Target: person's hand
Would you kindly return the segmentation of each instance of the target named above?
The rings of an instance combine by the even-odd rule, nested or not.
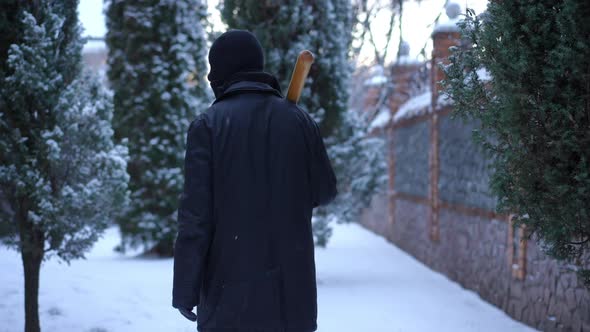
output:
[[[178,308],[179,311],[184,317],[193,322],[197,320],[197,315],[191,310],[193,309],[185,308]]]

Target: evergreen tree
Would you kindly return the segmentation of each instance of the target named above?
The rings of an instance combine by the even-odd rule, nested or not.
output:
[[[468,46],[456,50],[446,71],[448,78],[446,88],[454,101],[458,114],[481,120],[483,128],[478,138],[494,157],[494,173],[491,181],[493,190],[499,197],[500,212],[516,213],[516,225],[525,225],[531,234],[535,234],[548,254],[558,259],[574,263],[580,267],[580,274],[590,286],[589,255],[583,255],[589,248],[590,234],[590,95],[590,3],[584,0],[547,0],[541,1],[505,0],[491,2],[482,20],[470,11],[461,27]],[[484,68],[491,74],[491,82],[481,81]]]
[[[257,36],[265,50],[265,70],[277,76],[285,93],[286,91],[296,59],[300,51],[308,49],[315,53],[316,61],[312,67],[301,98],[300,106],[311,114],[320,125],[338,179],[339,195],[333,204],[317,209],[314,218],[314,234],[317,245],[325,245],[331,233],[329,224],[332,220],[351,221],[356,219],[383,182],[385,168],[383,140],[378,138],[367,138],[364,119],[348,109],[349,85],[352,67],[349,60],[353,26],[351,2],[347,0],[325,0],[317,1],[301,0],[279,1],[225,0],[222,5],[222,18],[230,28],[249,30]]]
[[[279,1],[225,0],[222,4],[222,18],[230,28],[249,30],[255,34],[265,48],[265,70],[277,76],[285,93],[298,55],[303,49],[310,49],[316,56],[316,62],[312,68],[300,102],[302,107],[312,115],[320,125],[323,134],[326,138],[336,133],[347,107],[348,95],[348,86],[351,69],[348,57],[352,36],[352,12],[350,0],[325,0],[317,1],[301,0]]]
[[[2,239],[3,243],[21,252],[23,262],[25,283],[25,332],[40,331],[38,313],[38,294],[40,267],[43,260],[55,256],[67,262],[73,259],[81,258],[128,200],[127,185],[129,176],[126,171],[127,149],[113,143],[112,106],[109,96],[96,78],[81,74],[81,53],[83,42],[80,36],[81,29],[77,17],[77,0],[64,0],[48,2],[2,2],[3,25],[10,26],[13,33],[1,41],[0,58],[0,127],[3,134],[0,138],[0,186],[2,205],[0,222],[8,232]]]
[[[144,245],[160,255],[171,255],[176,231],[176,214],[178,198],[182,190],[183,178],[182,168],[184,156],[186,131],[191,120],[207,107],[209,88],[205,78],[207,72],[206,55],[206,42],[201,22],[206,16],[206,7],[201,0],[150,0],[112,0],[107,3],[107,44],[109,48],[108,77],[114,91],[115,114],[114,123],[117,140],[128,139],[131,157],[128,169],[131,176],[130,186],[132,193],[131,205],[119,222],[123,237],[122,249],[128,246]]]

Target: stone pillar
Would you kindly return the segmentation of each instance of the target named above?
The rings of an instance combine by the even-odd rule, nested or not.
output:
[[[367,111],[375,108],[378,102],[381,91],[383,88],[380,86],[373,85],[370,85],[366,86],[366,91],[363,102],[363,110]]]
[[[362,104],[363,102],[362,108],[365,112],[374,111],[379,101],[379,99],[383,89],[385,89],[387,82],[389,79],[385,74],[383,67],[378,65],[371,68],[369,77],[363,82],[364,94]]]
[[[396,113],[400,106],[410,99],[413,95],[412,86],[413,81],[416,75],[423,63],[409,57],[409,46],[405,41],[402,45],[402,49],[398,58],[395,63],[391,66],[390,73],[394,87],[389,99],[389,106],[393,116]]]
[[[433,110],[435,108],[441,88],[439,82],[445,78],[444,72],[440,67],[441,64],[446,65],[450,62],[448,59],[451,54],[450,47],[455,46],[459,46],[461,38],[459,28],[457,24],[459,20],[460,6],[455,3],[449,3],[446,8],[446,12],[448,17],[448,21],[437,24],[432,34],[433,42],[433,47],[431,73],[431,85],[432,89]]]
[[[409,43],[403,42],[398,58],[395,63],[391,66],[390,70],[393,86],[393,90],[390,95],[388,101],[389,108],[392,116],[397,112],[400,106],[410,99],[413,95],[412,87],[415,76],[418,72],[423,64],[415,59],[409,57]],[[393,227],[395,210],[394,182],[395,170],[395,157],[393,151],[394,142],[392,141],[393,135],[392,128],[389,128],[387,135],[388,137],[388,146],[389,188],[388,186],[389,200],[388,208],[389,212],[389,223]]]
[[[433,43],[431,82],[432,99],[431,104],[433,112],[430,122],[430,142],[429,165],[429,199],[430,203],[429,220],[429,236],[432,241],[439,241],[439,214],[440,202],[438,190],[439,174],[439,117],[437,113],[438,98],[440,94],[441,88],[439,82],[445,78],[445,74],[440,65],[449,63],[448,59],[451,53],[449,48],[453,46],[458,46],[460,41],[460,33],[457,24],[460,11],[460,6],[455,3],[449,3],[446,8],[448,20],[437,25],[432,33]]]

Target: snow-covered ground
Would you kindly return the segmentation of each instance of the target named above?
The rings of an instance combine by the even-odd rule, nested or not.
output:
[[[442,275],[432,271],[383,239],[354,224],[337,226],[327,249],[318,249],[316,254],[319,292],[319,332],[327,332],[468,331],[534,331],[522,324],[513,320],[500,310],[480,299],[475,293],[465,290]],[[52,261],[45,263],[42,269],[40,295],[40,315],[43,332],[126,332],[195,331],[195,326],[184,318],[170,306],[171,296],[172,260],[136,258],[118,255],[111,250],[118,242],[117,230],[111,228],[90,253],[87,260],[73,262],[70,266]],[[0,255],[0,332],[23,331],[23,285],[21,261],[17,253],[1,247]]]

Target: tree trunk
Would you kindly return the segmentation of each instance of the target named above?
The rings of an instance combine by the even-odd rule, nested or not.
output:
[[[40,269],[44,254],[45,234],[36,225],[28,220],[28,200],[23,198],[19,200],[19,207],[17,217],[20,241],[20,248],[23,265],[25,284],[25,332],[40,332],[40,326],[38,308],[38,297],[40,273]]]
[[[38,310],[38,294],[39,286],[40,268],[42,260],[42,255],[36,254],[33,252],[22,252],[22,257],[24,270],[25,288],[25,332],[40,332],[40,326]]]

